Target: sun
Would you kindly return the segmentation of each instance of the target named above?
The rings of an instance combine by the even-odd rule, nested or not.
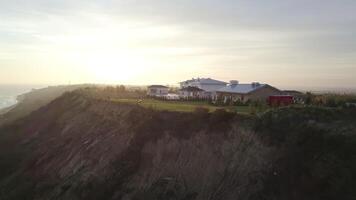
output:
[[[84,26],[76,28],[65,34],[46,38],[52,44],[51,48],[55,47],[54,53],[59,56],[62,63],[71,66],[83,74],[80,75],[93,82],[102,83],[119,83],[140,84],[150,82],[151,77],[158,77],[162,70],[156,70],[167,66],[162,63],[165,63],[170,59],[175,52],[165,48],[158,48],[157,45],[151,43],[158,37],[172,37],[177,34],[177,30],[159,26],[153,28],[151,24],[132,22],[118,23],[108,19],[99,17],[99,19],[101,26],[93,28],[90,26]]]
[[[88,65],[95,78],[98,82],[111,83],[115,83],[119,82],[126,83],[131,82],[137,77],[144,71],[144,63],[137,58],[131,55],[123,54],[109,53],[104,54],[96,54],[92,57],[87,59]]]
[[[134,81],[135,77],[139,76],[141,72],[144,68],[144,63],[139,60],[137,56],[124,51],[114,50],[109,50],[111,51],[95,52],[91,53],[91,56],[87,58],[87,63],[97,82],[108,83],[128,83]]]
[[[90,76],[94,82],[102,83],[107,84],[122,84],[137,83],[140,76],[144,74],[147,68],[147,63],[149,63],[143,56],[137,55],[131,53],[120,51],[111,50],[109,51],[89,51],[77,53],[71,55],[71,60],[75,62],[76,65],[80,65],[83,70],[89,72]]]

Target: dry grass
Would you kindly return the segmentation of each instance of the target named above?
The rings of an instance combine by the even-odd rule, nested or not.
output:
[[[198,108],[205,108],[212,112],[216,111],[218,109],[224,109],[230,112],[235,112],[239,113],[248,114],[250,113],[250,107],[246,106],[215,106],[211,105],[206,102],[200,102],[178,101],[165,101],[149,99],[140,100],[134,99],[112,99],[113,102],[125,103],[130,104],[134,104],[147,108],[151,108],[155,110],[175,111],[176,112],[193,112]]]

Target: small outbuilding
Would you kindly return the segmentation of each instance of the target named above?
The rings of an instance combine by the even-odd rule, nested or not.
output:
[[[169,91],[169,88],[165,86],[161,85],[150,85],[152,86],[148,86],[147,95],[149,96],[160,97],[167,96]]]
[[[291,95],[271,95],[273,96],[269,96],[268,100],[268,104],[271,106],[285,106],[290,105],[294,103],[294,97]]]
[[[299,91],[293,90],[284,90],[283,93],[284,95],[288,95],[293,96],[293,101],[296,103],[304,103],[307,97],[308,96],[304,93]]]

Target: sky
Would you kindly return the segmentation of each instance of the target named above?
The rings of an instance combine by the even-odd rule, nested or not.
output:
[[[54,84],[97,83],[120,84],[176,84],[180,81],[196,77],[209,77],[225,81],[236,80],[243,82],[251,82],[256,81],[283,88],[356,88],[356,1],[352,0],[212,0],[179,0],[174,1],[162,0],[100,0],[95,1],[85,0],[0,0],[0,84]]]

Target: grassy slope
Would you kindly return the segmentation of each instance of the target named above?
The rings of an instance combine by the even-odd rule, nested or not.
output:
[[[125,103],[130,104],[136,104],[146,108],[151,108],[157,110],[175,111],[178,112],[193,112],[198,108],[205,108],[209,110],[211,112],[213,112],[218,109],[225,109],[228,111],[241,113],[245,114],[249,114],[250,112],[250,107],[246,106],[228,106],[220,107],[211,105],[205,102],[201,102],[171,101],[164,101],[149,99],[144,99],[144,100],[140,102],[136,99],[114,99],[113,102]]]

